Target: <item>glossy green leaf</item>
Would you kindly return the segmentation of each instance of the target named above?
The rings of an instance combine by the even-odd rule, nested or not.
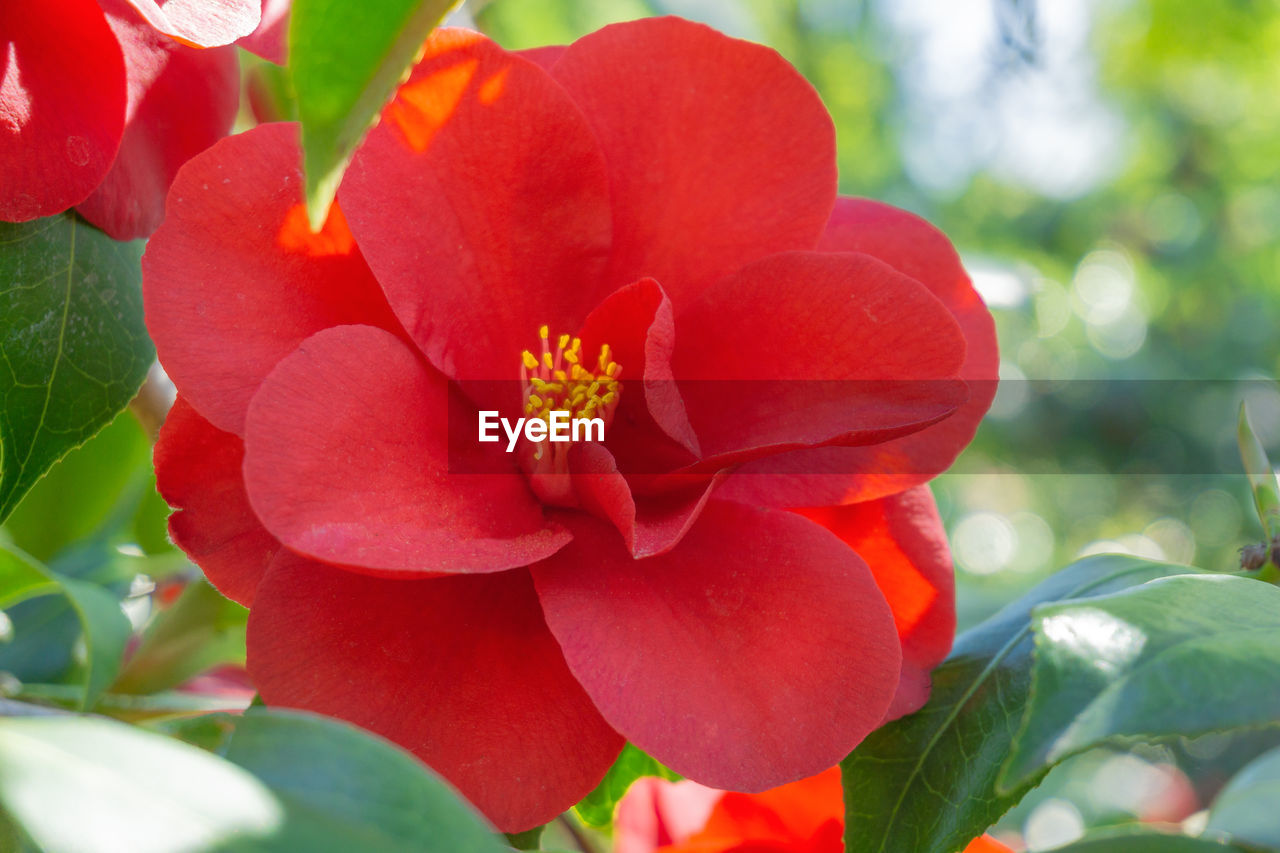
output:
[[[116,676],[131,632],[130,623],[111,594],[93,583],[60,575],[22,552],[9,546],[0,546],[0,607],[6,608],[35,597],[56,594],[63,595],[76,614],[84,643],[85,658],[81,678],[79,707],[88,710]],[[15,644],[25,642],[20,630],[11,641]]]
[[[1098,555],[1081,560],[1053,575],[1022,598],[959,637],[949,658],[933,673],[931,699],[921,711],[887,725],[868,737],[842,764],[847,808],[846,843],[847,853],[953,853],[978,836],[1021,799],[1031,785],[1004,793],[996,792],[997,775],[1012,745],[1030,689],[1033,645],[1030,624],[1032,608],[1042,603],[1109,593],[1164,576],[1196,571],[1192,568],[1117,555]]]
[[[119,243],[68,214],[24,223],[0,223],[0,342],[0,465],[0,521],[8,515],[25,493],[58,459],[96,433],[124,408],[139,387],[155,354],[143,325],[140,286],[140,243]]]
[[[265,783],[283,808],[283,824],[270,845],[248,848],[288,851],[395,853],[418,853],[424,850],[446,850],[452,853],[496,853],[505,849],[499,835],[451,787],[410,754],[384,740],[348,724],[310,714],[266,709],[250,711],[243,715],[218,714],[166,725],[167,730],[212,750]]]
[[[1247,853],[1245,849],[1234,845],[1223,839],[1208,835],[1201,837],[1192,837],[1159,832],[1149,828],[1124,826],[1093,831],[1079,841],[1054,849],[1054,853]]]
[[[216,665],[227,663],[243,663],[245,655],[245,628],[248,616],[248,610],[223,596],[203,579],[190,583],[175,602],[156,616],[112,688],[115,693],[149,694],[176,686]]]
[[[649,776],[675,781],[683,778],[628,742],[599,785],[575,807],[582,820],[591,826],[602,827],[611,824],[616,806],[633,783],[642,777]]]
[[[1280,821],[1277,817],[1277,809],[1280,805],[1280,747],[1265,753],[1236,774],[1216,798],[1211,807],[1208,824],[1209,831],[1222,833],[1239,841],[1271,850],[1280,850]]]
[[[122,724],[95,718],[62,716],[0,719],[0,805],[46,853],[94,853],[124,849],[136,853],[169,853],[176,850],[226,851],[283,849],[257,843],[281,831],[286,822],[286,809],[269,787],[244,769],[186,744]]]
[[[1035,647],[1032,688],[1023,723],[999,783],[1016,790],[1032,782],[1056,762],[1095,746],[1203,734],[1275,723],[1280,717],[1280,589],[1253,579],[1222,575],[1160,578],[1142,586],[1085,601],[1043,605],[1032,614]]]
[[[289,64],[302,129],[307,207],[312,226],[317,229],[323,223],[349,159],[421,49],[424,39],[458,0],[367,0],[358,4],[343,0],[295,0],[292,6],[289,34]]]

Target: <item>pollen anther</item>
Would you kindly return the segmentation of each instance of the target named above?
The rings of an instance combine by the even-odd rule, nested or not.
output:
[[[622,369],[612,358],[613,353],[608,344],[602,345],[595,363],[598,369],[589,370],[584,367],[581,339],[564,333],[552,338],[549,326],[543,324],[539,328],[540,354],[525,349],[521,355],[521,374],[523,383],[524,415],[550,422],[552,412],[565,411],[571,420],[601,418],[607,428],[616,409],[622,388],[620,378]],[[540,443],[534,454],[534,461],[542,463],[545,445]]]

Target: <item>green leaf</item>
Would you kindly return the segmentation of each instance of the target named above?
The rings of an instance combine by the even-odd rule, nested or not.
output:
[[[584,822],[591,826],[603,827],[612,823],[616,805],[635,781],[646,776],[660,777],[669,781],[678,781],[682,777],[628,742],[598,786],[574,807]]]
[[[546,826],[539,826],[532,829],[517,833],[506,833],[504,837],[514,850],[541,850],[541,840]]]
[[[155,354],[143,324],[140,284],[141,243],[118,243],[69,214],[23,223],[0,223],[0,317],[6,318],[0,338],[0,521],[11,512],[25,492],[61,457],[97,432],[125,407],[139,387]]]
[[[1032,659],[1031,610],[1040,603],[1113,592],[1163,576],[1197,571],[1192,568],[1117,555],[1099,555],[1083,559],[1054,574],[1024,597],[959,637],[949,658],[934,672],[931,699],[921,711],[889,724],[868,737],[842,764],[847,808],[846,843],[847,853],[953,853],[978,836],[1021,799],[1031,785],[1001,794],[995,788],[1000,766],[1009,752],[1030,688]]]
[[[3,524],[16,546],[40,560],[47,561],[72,544],[92,536],[106,536],[113,532],[104,530],[118,513],[118,508],[131,508],[139,502],[150,485],[148,475],[151,465],[151,443],[133,416],[125,411],[84,444],[73,450],[51,468],[45,477],[37,481]]]
[[[85,652],[79,707],[87,711],[116,676],[131,632],[131,626],[114,597],[104,589],[92,583],[60,575],[17,549],[9,546],[0,546],[0,608],[8,608],[20,602],[43,595],[60,594],[70,603],[78,619],[83,636]],[[21,643],[24,637],[19,633],[12,642]]]
[[[1063,847],[1054,848],[1053,853],[1248,853],[1243,849],[1213,836],[1191,837],[1159,832],[1139,826],[1124,826],[1098,830],[1090,833],[1080,840]]]
[[[458,0],[367,0],[358,4],[345,0],[294,0],[289,28],[289,65],[302,128],[307,208],[312,227],[318,230],[323,223],[349,159],[421,49],[424,39]]]
[[[216,665],[245,661],[245,629],[248,613],[245,608],[223,596],[203,579],[188,585],[176,602],[161,612],[147,629],[140,644],[112,687],[115,693],[150,694],[173,687]]]
[[[1029,784],[1062,759],[1099,745],[1198,735],[1275,723],[1280,717],[1280,589],[1256,580],[1225,575],[1168,577],[1111,595],[1037,607],[1032,618],[1035,644],[1032,690],[1020,730],[1000,779],[1001,788],[1017,789]]]
[[[0,669],[11,673],[23,682],[79,683],[83,681],[82,667],[77,667],[76,648],[83,633],[80,617],[66,596],[54,595],[19,602],[6,611],[13,624],[15,642],[0,646]],[[122,554],[108,543],[95,538],[64,550],[46,566],[61,578],[75,580],[100,588],[119,601],[125,596],[134,577],[142,570],[157,577],[155,561]]]
[[[274,836],[285,825],[286,809],[269,787],[238,766],[189,745],[122,724],[95,718],[66,716],[0,719],[0,805],[46,853],[94,853],[111,850],[157,853],[178,850],[256,851],[274,849],[256,841]]]
[[[345,723],[305,713],[275,710],[252,710],[242,715],[218,714],[168,725],[164,728],[208,747],[266,783],[284,809],[284,824],[270,845],[252,849],[385,853],[419,853],[424,850],[446,850],[455,853],[496,853],[505,849],[499,835],[451,787],[410,754],[384,740]]]
[[[1256,435],[1249,418],[1246,404],[1241,402],[1238,424],[1238,442],[1245,471],[1249,479],[1259,517],[1268,540],[1280,536],[1280,485],[1264,448]]]
[[[1275,748],[1257,758],[1237,774],[1218,795],[1210,809],[1208,830],[1225,834],[1241,842],[1272,850],[1280,850],[1280,822],[1276,817],[1277,804],[1280,804],[1280,748]]]

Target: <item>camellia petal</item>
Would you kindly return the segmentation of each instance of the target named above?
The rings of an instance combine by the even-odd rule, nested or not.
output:
[[[238,45],[271,62],[282,65],[286,62],[287,32],[292,0],[261,0],[261,18],[257,29],[249,36],[238,41]]]
[[[535,63],[545,70],[549,71],[564,53],[567,48],[567,45],[547,45],[516,51],[519,55]]]
[[[239,105],[239,70],[234,48],[204,50],[186,47],[156,32],[123,0],[99,0],[124,53],[128,87],[128,111],[123,137],[113,167],[99,186],[77,209],[83,216],[117,240],[130,240],[150,234],[164,217],[166,192],[180,166],[193,156],[207,148],[229,131]]]
[[[264,125],[221,141],[183,166],[173,185],[164,222],[151,239],[143,259],[145,316],[160,359],[177,386],[198,410],[219,428],[243,436],[245,411],[263,378],[304,339],[319,330],[343,323],[399,328],[346,226],[341,208],[335,205],[322,232],[313,235],[307,225],[297,126],[293,124]]]
[[[535,64],[505,51],[475,32],[439,30],[427,42],[424,56],[357,153],[338,193],[355,236],[402,323],[432,362],[452,379],[516,380],[521,351],[536,344],[539,326],[547,324],[558,334],[575,330],[605,294],[602,272],[607,260],[611,223],[604,163],[584,119],[565,92]],[[517,405],[519,386],[512,382],[516,399],[487,399],[485,409]]]
[[[653,465],[653,456],[661,453],[681,462],[691,461],[701,452],[671,368],[671,360],[675,346],[674,315],[670,301],[657,282],[646,278],[618,289],[593,310],[582,327],[581,336],[584,353],[595,353],[605,344],[610,345],[614,360],[622,367],[629,392],[622,395],[615,423],[610,429],[609,444],[613,453],[622,457],[624,467],[628,459]]]
[[[965,359],[957,374],[968,384],[969,398],[953,415],[921,432],[872,447],[804,450],[745,466],[725,483],[724,494],[735,500],[773,506],[797,506],[844,503],[874,499],[921,484],[947,469],[971,439],[994,398],[998,375],[999,355],[992,316],[973,287],[955,251],[943,233],[919,217],[881,202],[866,199],[840,198],[818,248],[830,252],[858,251],[873,256],[926,286],[951,311],[966,339]]]
[[[653,853],[660,845],[682,841],[698,831],[705,823],[724,792],[687,780],[672,782],[656,777],[643,777],[631,785],[618,803],[613,824],[613,853]]]
[[[244,475],[251,504],[267,528],[291,549],[317,558],[376,571],[418,573],[496,571],[528,565],[555,552],[569,540],[568,531],[546,522],[526,483],[498,446],[476,444],[474,410],[452,391],[447,381],[399,338],[383,330],[365,326],[340,326],[315,334],[271,372],[252,401],[246,424]],[[510,473],[453,473],[450,469],[495,471],[504,461]],[[471,455],[497,455],[498,467],[487,459],[471,467]],[[450,436],[452,414],[464,432]]]
[[[798,512],[835,533],[865,560],[893,611],[903,650],[902,680],[887,719],[893,719],[918,710],[929,697],[929,672],[941,663],[950,651],[956,627],[954,576],[952,562],[944,528],[929,486],[920,486],[887,498],[853,505],[805,509]]]
[[[58,213],[83,200],[109,171],[124,129],[127,98],[122,51],[95,0],[41,0],[41,2],[0,2],[0,116],[0,221],[25,221]]]
[[[628,739],[676,771],[704,784],[740,790],[760,790],[817,772],[841,759],[881,721],[896,689],[902,659],[891,612],[862,559],[830,533],[798,516],[712,500],[676,548],[661,556],[634,561],[611,526],[578,516],[570,520],[575,538],[564,550],[531,569],[548,623],[572,670],[607,720]]]
[[[647,275],[659,280],[679,311],[699,290],[750,261],[783,250],[813,248],[827,222],[836,194],[835,136],[832,123],[815,90],[781,56],[767,47],[727,37],[703,25],[671,17],[644,19],[606,27],[572,43],[550,70],[587,115],[608,163],[615,231],[610,280],[616,287]]]
[[[738,849],[740,845],[758,844],[762,847],[775,843],[787,850],[838,851],[843,849],[844,798],[840,767],[833,767],[821,773],[796,782],[756,794],[729,792],[723,795],[710,814],[704,827],[687,840],[687,852],[703,849],[722,851]],[[663,848],[664,853],[674,853],[682,848]]]
[[[422,580],[392,580],[368,577],[285,554],[275,561],[258,593],[248,628],[248,667],[266,703],[309,710],[349,720],[405,746],[446,777],[503,831],[522,831],[550,820],[595,787],[618,753],[623,740],[606,724],[570,673],[556,643],[547,629],[527,571]]]
[[[583,509],[612,523],[622,535],[627,548],[635,558],[649,557],[669,551],[688,530],[706,504],[723,475],[688,475],[679,487],[674,487],[655,495],[634,495],[628,482],[618,471],[616,462],[608,449],[598,444],[586,443],[573,448],[570,458],[572,482]]]
[[[181,42],[196,47],[211,47],[229,44],[254,32],[259,25],[262,11],[259,0],[136,0],[127,0],[154,29]]]
[[[162,496],[176,511],[169,517],[169,531],[173,541],[201,567],[211,582],[226,596],[246,606],[251,606],[256,588],[281,545],[263,526],[249,504],[241,474],[244,452],[241,438],[213,427],[180,396],[167,416],[154,452],[157,486]]]
[[[754,263],[717,283],[676,316],[677,339],[673,366],[689,416],[706,456],[733,458],[829,443],[873,443],[920,429],[950,414],[963,399],[964,385],[953,378],[964,357],[964,341],[951,314],[926,288],[867,255],[796,252],[778,254]]]

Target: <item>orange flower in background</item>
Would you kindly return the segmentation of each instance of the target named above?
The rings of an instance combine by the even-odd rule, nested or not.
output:
[[[634,785],[620,804],[617,816],[615,853],[843,853],[844,808],[840,769],[836,766],[815,776],[758,794],[720,792],[686,781],[673,784],[656,778],[642,779]],[[1011,853],[1010,848],[985,835],[971,842],[963,853]]]

